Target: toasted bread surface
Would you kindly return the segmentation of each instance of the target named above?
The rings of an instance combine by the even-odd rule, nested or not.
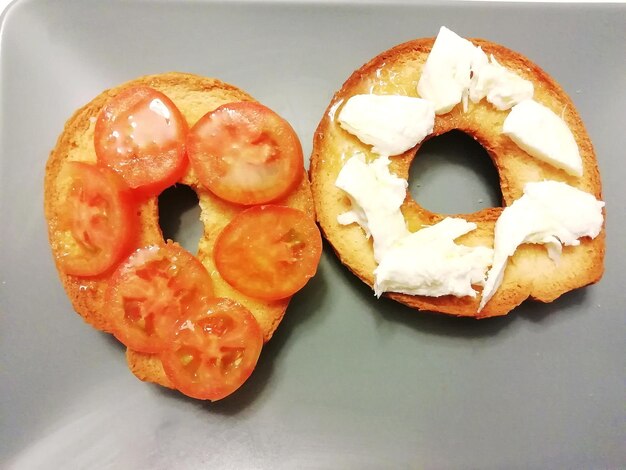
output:
[[[59,253],[59,223],[61,211],[59,195],[58,177],[64,163],[70,161],[97,162],[93,141],[96,118],[108,100],[129,87],[140,85],[149,86],[167,95],[180,110],[191,128],[202,115],[225,103],[241,101],[255,101],[250,95],[235,87],[218,80],[185,73],[173,72],[142,77],[105,91],[77,111],[67,122],[47,162],[44,185],[44,203],[50,242],[54,254]],[[280,322],[288,305],[290,298],[273,301],[265,301],[252,298],[238,291],[223,280],[215,266],[212,255],[214,243],[217,236],[236,214],[246,207],[227,202],[215,196],[208,190],[200,186],[192,168],[189,166],[179,182],[190,186],[198,195],[204,232],[199,242],[197,255],[211,275],[215,296],[232,298],[252,311],[263,332],[264,342],[269,340]],[[111,272],[92,278],[78,277],[65,274],[56,263],[59,276],[76,312],[87,322],[99,330],[111,333],[112,329],[104,299]],[[164,241],[158,219],[158,197],[152,197],[141,203],[138,209],[138,231],[135,243],[136,248]],[[155,382],[171,387],[158,357],[128,350],[127,357],[131,371],[142,380]],[[298,208],[314,218],[314,208],[308,178],[303,177],[296,189],[280,200],[272,203]]]
[[[342,226],[336,217],[350,209],[350,202],[346,194],[334,185],[344,162],[356,152],[362,152],[369,158],[375,158],[369,147],[340,127],[336,118],[343,103],[356,94],[396,94],[417,97],[417,85],[422,69],[434,42],[434,37],[406,42],[380,54],[354,72],[333,97],[315,133],[310,166],[310,176],[318,220],[323,233],[344,265],[368,285],[373,286],[375,263],[371,241],[357,224]],[[429,138],[457,129],[469,134],[486,149],[499,173],[504,208],[520,197],[527,182],[546,180],[562,181],[602,199],[601,180],[592,144],[572,101],[554,79],[524,56],[499,45],[483,39],[471,39],[488,55],[493,54],[499,63],[533,83],[535,100],[545,105],[564,119],[574,135],[582,158],[584,173],[580,179],[528,155],[500,131],[508,113],[497,110],[485,100],[475,104],[470,102],[466,113],[459,104],[451,112],[436,117],[434,129]],[[391,293],[385,295],[412,308],[460,316],[485,317],[504,315],[528,298],[548,303],[566,292],[598,281],[602,277],[605,246],[605,229],[594,239],[584,238],[579,247],[564,247],[561,262],[555,265],[548,257],[543,246],[523,244],[509,260],[502,285],[484,309],[477,313],[480,296],[458,298],[453,296],[431,297]],[[463,245],[493,247],[494,225],[503,208],[488,208],[471,214],[453,214],[477,224],[477,229],[457,239]],[[431,212],[417,204],[408,192],[401,210],[411,231],[439,222],[445,215]],[[391,158],[390,170],[401,178],[408,178],[410,165],[419,149],[419,145],[402,154]]]

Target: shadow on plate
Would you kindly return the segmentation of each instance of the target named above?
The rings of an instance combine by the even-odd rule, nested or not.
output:
[[[369,302],[378,302],[381,307],[370,311],[378,315],[377,321],[393,321],[427,334],[442,336],[466,338],[477,338],[495,335],[515,322],[517,318],[539,323],[561,312],[571,312],[577,306],[584,303],[586,288],[576,290],[565,294],[551,303],[542,303],[528,299],[507,315],[479,320],[466,317],[456,317],[435,312],[415,310],[390,299],[383,297],[376,299],[370,287],[363,282],[342,265],[338,258],[333,254],[330,262],[332,269],[340,271],[348,286]]]
[[[108,343],[122,355],[125,364],[126,361],[125,358],[126,346],[116,339],[114,335],[112,334],[97,330],[102,337],[104,337],[106,342]]]
[[[311,279],[301,291],[294,295],[280,324],[270,341],[264,345],[262,352],[256,367],[250,378],[233,394],[217,402],[201,401],[186,396],[174,390],[155,385],[161,395],[190,403],[209,412],[231,416],[239,413],[260,400],[264,390],[270,382],[275,363],[280,357],[285,346],[298,328],[314,319],[320,320],[319,315],[322,311],[320,307],[327,290],[327,285],[323,273],[329,267],[322,261],[315,277]]]
[[[421,145],[411,165],[408,182],[408,190],[415,201],[432,211],[447,214],[469,213],[490,207],[500,207],[502,199],[498,173],[486,149],[472,137],[459,130],[453,130],[444,134],[430,138]],[[449,190],[455,188],[454,192]]]
[[[235,416],[262,399],[263,392],[270,382],[276,361],[280,358],[286,345],[295,334],[298,328],[313,321],[322,321],[323,315],[327,315],[330,310],[320,308],[327,294],[330,272],[335,280],[341,280],[347,288],[352,289],[367,302],[378,302],[381,308],[371,310],[378,313],[377,321],[384,322],[390,321],[397,322],[421,332],[433,335],[466,338],[476,338],[496,335],[519,317],[538,324],[560,311],[565,312],[584,302],[586,294],[584,288],[567,294],[550,304],[527,301],[507,316],[492,318],[480,321],[470,318],[457,318],[432,312],[415,310],[386,298],[376,299],[373,295],[371,289],[341,264],[325,241],[325,250],[317,275],[299,292],[294,296],[280,325],[271,340],[264,347],[257,365],[252,375],[240,389],[230,396],[216,402],[202,401],[187,397],[177,391],[154,385],[156,392],[163,396],[190,403],[196,408],[227,416]],[[116,344],[123,352],[124,347],[111,336],[110,341]]]
[[[578,310],[577,307],[584,305],[588,292],[587,288],[582,288],[566,293],[551,303],[544,303],[536,301],[528,300],[508,315],[516,316],[535,323],[540,323],[557,314],[561,311],[563,313]]]

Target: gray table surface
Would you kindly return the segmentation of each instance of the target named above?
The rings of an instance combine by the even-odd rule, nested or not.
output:
[[[20,468],[618,468],[626,465],[626,300],[623,271],[626,243],[624,110],[626,106],[626,10],[623,5],[467,3],[224,2],[24,0],[10,7],[3,19],[0,40],[0,467]],[[599,284],[569,294],[550,305],[527,303],[507,317],[478,322],[414,312],[387,300],[376,301],[369,290],[343,268],[327,245],[317,277],[294,299],[275,337],[265,348],[256,372],[237,394],[217,404],[202,403],[136,380],[126,368],[122,347],[111,338],[90,328],[74,314],[57,278],[48,247],[42,208],[42,184],[46,157],[70,113],[104,89],[140,75],[176,70],[217,77],[243,88],[292,122],[308,155],[313,131],[332,95],[354,69],[383,50],[408,39],[434,35],[443,23],[465,37],[482,36],[524,53],[554,76],[572,96],[594,142],[603,179],[608,214],[606,274]],[[483,166],[463,164],[464,140],[447,139],[423,154],[418,173],[411,185],[420,203],[437,210],[462,211],[497,203],[497,190],[482,175]]]

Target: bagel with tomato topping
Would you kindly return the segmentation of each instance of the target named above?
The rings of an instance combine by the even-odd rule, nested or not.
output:
[[[217,400],[235,391],[253,371],[263,343],[269,340],[280,323],[291,297],[315,274],[322,250],[321,237],[315,223],[312,195],[304,169],[301,146],[296,133],[286,121],[241,90],[218,80],[184,73],[167,73],[139,78],[105,91],[74,113],[67,122],[47,162],[44,185],[46,218],[53,257],[62,283],[76,312],[95,328],[115,335],[127,348],[127,363],[138,378],[176,389],[195,398]],[[196,253],[191,254],[174,242],[164,240],[158,218],[158,194],[176,182],[190,186],[198,196],[204,230]]]
[[[568,291],[597,282],[603,274],[605,240],[601,181],[594,148],[573,102],[554,79],[523,55],[484,39],[465,40],[443,26],[437,38],[417,39],[389,48],[355,71],[334,95],[315,132],[309,172],[319,225],[342,263],[379,294],[416,309],[477,318],[504,315],[528,298],[549,303]],[[406,189],[411,164],[423,141],[456,129],[470,135],[486,149],[499,174],[504,207],[488,208],[467,214],[448,215],[433,212],[419,205]]]

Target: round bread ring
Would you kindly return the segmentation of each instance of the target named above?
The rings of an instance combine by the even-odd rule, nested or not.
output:
[[[173,72],[164,74],[141,77],[105,91],[75,113],[67,122],[47,162],[44,185],[44,203],[50,243],[54,254],[56,247],[55,233],[59,222],[59,212],[56,180],[62,165],[67,161],[97,162],[93,141],[96,118],[105,104],[113,97],[127,88],[139,85],[146,85],[164,93],[175,103],[191,127],[203,115],[225,103],[240,101],[255,101],[251,96],[239,89],[215,79],[201,77],[196,75]],[[200,185],[192,167],[188,166],[180,182],[193,188],[199,199],[204,233],[199,242],[198,257],[211,275],[215,296],[232,298],[252,311],[262,330],[265,343],[269,340],[278,326],[289,303],[290,297],[274,301],[265,301],[252,298],[236,290],[222,279],[214,264],[212,254],[215,238],[235,215],[246,207],[223,201]],[[113,331],[104,304],[104,295],[111,272],[92,278],[83,278],[65,274],[56,264],[59,276],[76,312],[87,322],[98,329],[107,332]],[[139,226],[135,248],[163,242],[163,236],[159,225],[157,196],[141,202],[138,211]],[[127,349],[127,360],[132,372],[141,379],[172,387],[165,375],[160,361],[157,357]],[[285,197],[272,203],[298,208],[314,218],[314,208],[308,179],[304,176],[297,188]]]
[[[357,94],[393,94],[417,96],[416,86],[423,66],[432,47],[434,37],[406,42],[382,53],[354,72],[332,99],[315,133],[310,168],[310,176],[318,220],[323,233],[334,249],[342,263],[368,285],[373,286],[375,264],[372,243],[357,224],[342,226],[337,221],[337,216],[350,209],[349,199],[334,183],[344,162],[358,150],[375,159],[369,147],[341,128],[335,118],[343,102]],[[522,196],[525,183],[547,179],[561,181],[601,198],[601,180],[592,144],[572,101],[554,79],[524,56],[497,44],[481,39],[470,39],[474,44],[481,47],[487,55],[492,54],[498,62],[534,84],[534,99],[561,115],[575,136],[583,162],[583,176],[578,178],[528,155],[500,131],[508,111],[498,111],[485,100],[475,104],[470,101],[467,113],[458,105],[449,113],[436,116],[434,130],[428,139],[457,128],[473,137],[486,149],[498,171],[504,207]],[[561,260],[558,265],[549,260],[544,246],[527,244],[520,246],[507,265],[503,283],[491,300],[481,312],[477,312],[480,296],[458,298],[453,296],[431,297],[391,293],[385,295],[412,308],[455,315],[481,318],[506,314],[529,297],[544,302],[550,302],[566,292],[598,281],[602,277],[605,246],[604,228],[596,239],[582,239],[579,247],[564,247]],[[477,229],[458,239],[457,243],[493,247],[494,225],[503,208],[487,208],[474,213],[454,215],[477,224]],[[417,204],[408,191],[402,209],[410,231],[439,222],[445,215],[431,212]],[[410,165],[420,145],[402,154],[391,158],[390,170],[401,178],[408,179]]]

